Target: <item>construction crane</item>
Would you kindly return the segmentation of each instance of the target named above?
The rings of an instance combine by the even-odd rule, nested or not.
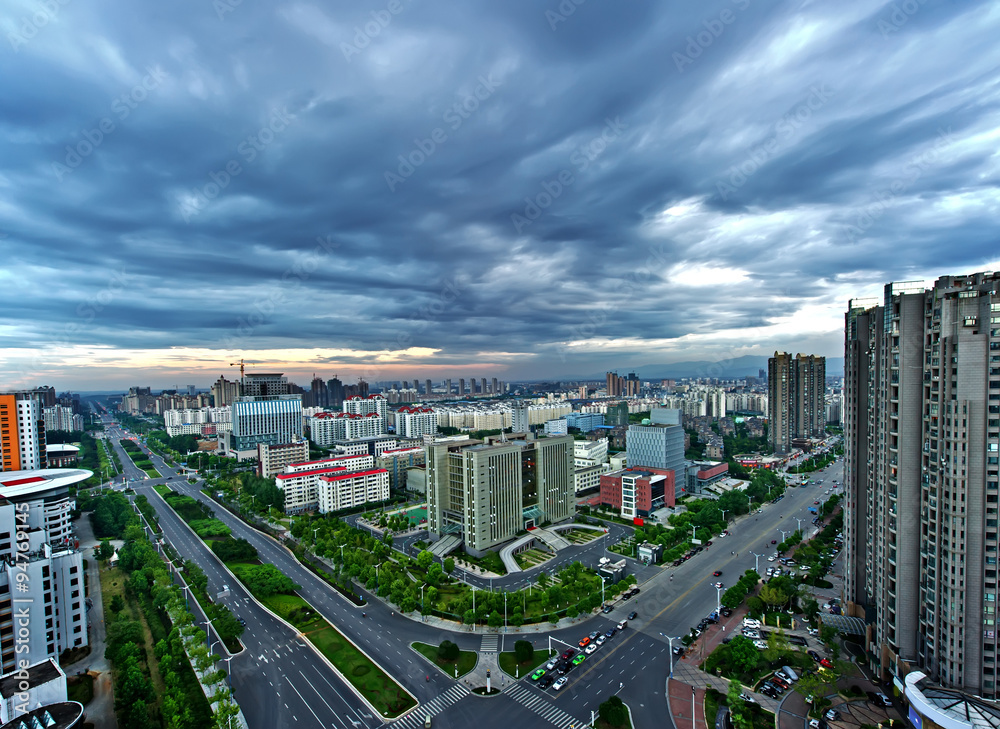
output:
[[[230,363],[230,366],[240,366],[240,383],[239,388],[241,397],[244,393],[244,374],[246,365],[252,365],[256,363],[250,362],[245,362],[242,357],[238,362]]]

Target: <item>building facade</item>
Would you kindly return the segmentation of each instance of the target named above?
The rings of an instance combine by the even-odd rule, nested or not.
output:
[[[309,461],[287,464],[283,473],[275,475],[275,485],[284,493],[284,509],[286,513],[299,513],[318,509],[320,505],[320,479],[325,476],[372,470],[374,462],[371,455],[355,455]]]
[[[45,428],[41,405],[31,392],[0,394],[0,471],[11,471],[39,469],[46,467],[45,448]]]
[[[469,554],[480,555],[514,538],[517,533],[528,527],[568,519],[575,513],[574,490],[573,440],[569,435],[525,441],[518,440],[487,445],[468,440],[427,443],[426,485],[428,504],[428,527],[432,542],[450,535],[460,536]]]
[[[232,406],[232,431],[228,449],[238,452],[251,452],[256,455],[257,447],[261,443],[272,445],[301,441],[303,436],[302,417],[302,402],[301,395],[278,395],[280,396],[240,397]]]
[[[846,315],[843,419],[845,430],[845,596],[849,612],[869,620],[875,666],[885,675],[903,676],[917,667],[941,685],[996,699],[997,695],[997,600],[1000,416],[1000,273],[940,277],[929,290],[921,284],[888,283],[881,303],[853,301]]]
[[[769,442],[775,453],[784,454],[792,451],[792,440],[824,438],[826,421],[825,394],[825,357],[799,354],[794,357],[785,352],[776,352],[769,360],[768,370]]]
[[[264,478],[271,478],[284,471],[291,464],[305,461],[309,456],[309,442],[304,440],[288,443],[271,445],[263,443],[258,444],[258,475]]]
[[[366,503],[377,503],[389,499],[389,472],[384,469],[372,469],[362,471],[333,473],[321,476],[318,485],[318,509],[320,513],[334,512],[362,505]]]
[[[405,406],[396,411],[395,416],[396,434],[401,437],[410,438],[420,438],[426,435],[436,434],[438,426],[437,415],[432,408],[413,406]]]
[[[685,485],[686,468],[684,457],[684,430],[680,424],[652,424],[650,425],[630,425],[627,432],[626,447],[627,462],[630,468],[646,467],[651,469],[668,470],[674,473],[673,485],[681,492]]]
[[[654,510],[675,505],[675,472],[671,470],[642,467],[633,467],[624,470],[601,475],[599,481],[601,504],[617,509],[621,518],[630,519],[646,517]]]

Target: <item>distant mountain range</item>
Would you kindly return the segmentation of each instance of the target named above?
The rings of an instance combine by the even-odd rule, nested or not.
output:
[[[737,358],[718,360],[688,361],[665,364],[649,364],[636,367],[616,370],[620,376],[633,372],[641,379],[651,381],[663,379],[696,378],[703,377],[732,378],[748,376],[757,376],[760,369],[767,370],[768,356],[745,355]],[[826,357],[826,374],[832,376],[843,376],[844,357]],[[589,376],[588,379],[605,380],[605,373]]]

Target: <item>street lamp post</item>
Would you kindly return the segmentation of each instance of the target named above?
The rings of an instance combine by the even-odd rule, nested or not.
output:
[[[230,655],[224,659],[227,663],[227,679],[230,689],[232,688],[231,671],[231,661],[234,656]]]
[[[504,616],[504,632],[507,633],[507,596],[508,594],[505,590],[504,595],[504,605],[505,609]]]
[[[717,611],[716,609],[717,614],[721,614],[721,593],[722,587],[716,587],[717,591]]]
[[[722,509],[723,517],[725,523],[728,524],[727,520],[726,515],[730,510]]]
[[[420,587],[421,597],[421,622],[425,621],[424,620],[424,600],[423,596],[425,585],[422,584]]]
[[[784,542],[786,538],[785,534],[789,533],[785,530],[777,529],[782,536],[782,542]]]
[[[798,526],[798,530],[801,534],[802,529],[801,528],[801,524],[802,520],[801,518],[795,517],[796,522],[797,520]]]
[[[754,570],[759,573],[759,558],[764,556],[751,551],[750,553],[754,555],[755,559],[755,566]]]
[[[681,637],[672,637],[668,636],[661,632],[660,633],[661,636],[667,638],[669,643],[670,657],[670,669],[669,677],[672,679],[673,675],[674,655],[672,646],[672,642],[674,639],[681,640]]]
[[[602,590],[602,607],[605,603],[605,584],[606,578],[602,576],[601,578]]]
[[[206,641],[210,641],[210,627],[214,620],[215,619],[209,619],[206,614]],[[209,651],[211,651],[211,643],[209,642]]]

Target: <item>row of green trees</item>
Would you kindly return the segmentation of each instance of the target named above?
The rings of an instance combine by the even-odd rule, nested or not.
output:
[[[215,718],[191,666],[192,660],[206,675],[205,686],[217,684],[225,675],[220,671],[211,672],[216,657],[208,655],[203,632],[194,626],[194,617],[184,609],[184,600],[179,589],[172,581],[166,565],[146,536],[136,517],[133,513],[122,529],[123,546],[119,550],[119,567],[126,577],[125,594],[128,600],[139,607],[152,637],[158,672],[165,686],[165,692],[158,698],[153,689],[152,672],[144,646],[147,642],[143,624],[120,598],[111,600],[109,605],[114,617],[108,622],[106,656],[114,663],[116,708],[119,714],[119,724],[130,728],[163,727],[173,729],[192,729],[210,726],[226,727],[237,710],[224,686],[213,699],[220,702]],[[121,494],[109,494],[102,498],[117,502]],[[107,555],[102,549],[99,557]]]

